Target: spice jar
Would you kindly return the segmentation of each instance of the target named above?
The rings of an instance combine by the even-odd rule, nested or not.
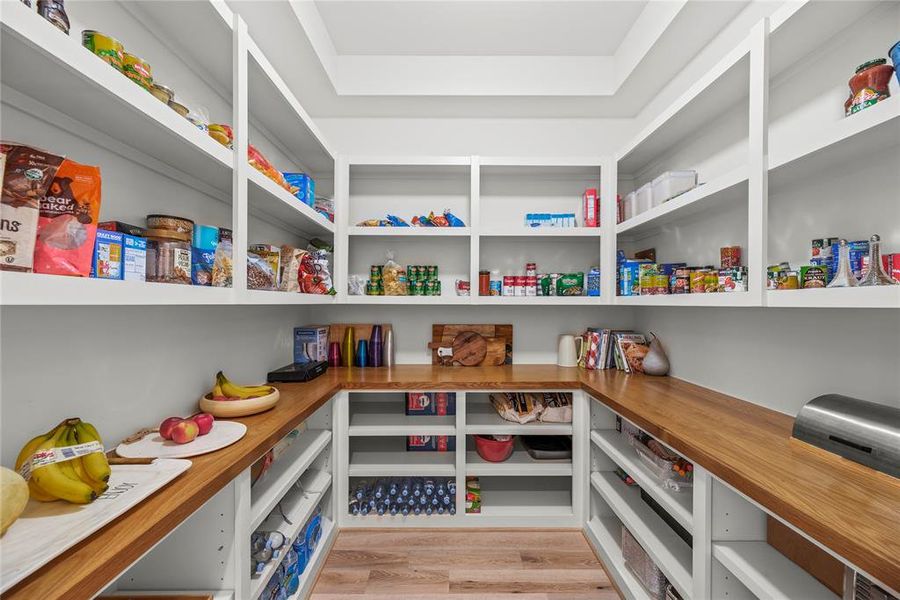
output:
[[[848,83],[850,88],[850,95],[845,104],[845,115],[848,116],[890,97],[889,83],[894,70],[893,66],[886,64],[886,59],[880,58],[864,63],[858,67]]]
[[[150,282],[173,283],[191,285],[191,234],[176,231],[160,229],[147,229],[146,281]]]

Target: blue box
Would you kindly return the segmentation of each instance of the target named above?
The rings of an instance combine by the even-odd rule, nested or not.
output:
[[[652,261],[646,259],[634,260],[625,259],[620,266],[620,282],[619,296],[629,296],[640,295],[640,264],[648,264]]]
[[[304,173],[283,173],[284,178],[289,185],[299,188],[295,195],[299,199],[310,207],[314,207],[315,203],[315,182],[312,177]]]
[[[104,279],[123,280],[123,250],[125,233],[97,229],[90,276],[90,277]]]
[[[123,270],[122,268],[123,279],[127,281],[138,281],[142,282],[146,281],[146,264],[147,242],[145,238],[123,234]]]
[[[329,330],[328,326],[307,326],[294,328],[294,362],[299,364],[318,361],[326,361],[328,349],[328,336]]]

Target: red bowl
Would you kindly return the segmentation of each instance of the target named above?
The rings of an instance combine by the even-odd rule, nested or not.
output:
[[[498,441],[486,436],[475,435],[476,450],[479,456],[485,460],[491,462],[502,462],[508,459],[511,455],[513,451],[514,437],[506,441]]]

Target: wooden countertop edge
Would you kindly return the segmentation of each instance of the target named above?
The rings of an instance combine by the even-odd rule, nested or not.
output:
[[[49,562],[0,596],[4,600],[27,600],[38,598],[90,599],[138,560],[272,447],[290,431],[304,421],[340,390],[340,386],[333,383],[320,389],[317,396],[303,399],[303,405],[291,411],[292,415],[264,435],[257,437],[248,436],[221,451],[192,458],[193,464],[190,469],[131,509],[127,513]],[[230,455],[236,455],[234,459],[212,470],[214,475],[202,481],[195,481],[198,473],[205,474],[205,463],[225,463]],[[235,420],[249,423],[268,419],[269,412]],[[292,395],[279,401],[290,404]]]
[[[152,495],[117,520],[52,561],[2,595],[2,599],[27,600],[34,598],[91,598],[232,481],[279,440],[341,390],[388,390],[415,389],[474,390],[581,389],[696,462],[782,519],[800,529],[894,589],[900,588],[900,569],[887,557],[872,554],[865,541],[846,535],[786,501],[727,462],[660,425],[615,398],[624,395],[628,377],[614,372],[587,372],[550,365],[521,365],[521,380],[511,383],[498,376],[518,376],[512,368],[452,369],[421,366],[399,366],[410,378],[386,371],[378,373],[334,369],[310,383],[282,385],[282,401],[271,411],[239,420],[251,426],[282,418],[261,435],[249,435],[234,445],[213,454],[196,457],[191,469],[164,488],[165,492]],[[678,392],[723,405],[727,410],[747,416],[749,426],[783,429],[792,419],[786,415],[673,378],[645,379],[661,389],[680,388]],[[823,461],[844,461],[827,452],[809,447]]]

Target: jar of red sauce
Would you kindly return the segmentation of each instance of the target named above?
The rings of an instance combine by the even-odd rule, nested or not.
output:
[[[895,68],[887,63],[886,59],[880,58],[868,61],[859,66],[849,81],[850,95],[845,104],[845,115],[848,116],[890,97],[889,82]]]

